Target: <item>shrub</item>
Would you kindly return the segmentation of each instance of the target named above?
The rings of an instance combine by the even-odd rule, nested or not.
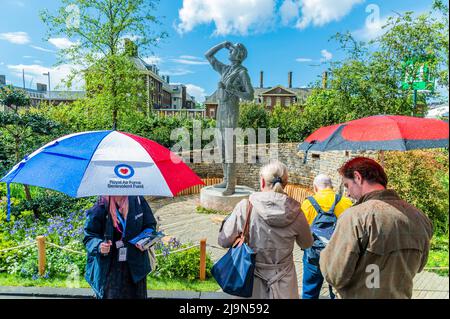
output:
[[[66,277],[67,276],[76,273],[77,276],[83,275],[85,271],[86,261],[86,254],[76,254],[68,252],[48,246],[46,252],[46,265],[44,278]],[[22,249],[8,252],[1,257],[2,262],[0,265],[0,271],[2,271],[25,278],[31,278],[35,279],[39,276],[38,269],[38,255],[36,246],[32,246]]]
[[[35,221],[31,211],[24,211],[19,214],[17,218],[13,217],[9,223],[4,222],[5,216],[4,211],[0,211],[1,215],[0,232],[0,250],[20,246],[26,244],[32,244],[32,246],[16,250],[11,250],[6,252],[0,253],[0,272],[6,272],[28,278],[35,278],[37,275],[37,248],[35,242],[36,236],[42,235],[46,237],[47,243],[52,243],[83,253],[81,254],[76,254],[62,250],[58,248],[47,245],[46,256],[46,276],[51,277],[66,276],[75,272],[80,275],[84,274],[86,259],[85,249],[82,243],[83,235],[84,215],[84,211],[82,210],[76,212],[68,213],[62,216],[54,216],[47,219]]]
[[[272,128],[278,128],[278,134],[279,142],[283,143],[288,142],[300,142],[302,134],[303,127],[302,126],[302,121],[303,113],[300,105],[296,104],[287,107],[283,107],[279,105],[275,107],[270,115],[269,126]]]
[[[70,197],[62,193],[47,190],[36,193],[33,197],[32,195],[32,201],[22,200],[16,205],[12,206],[11,210],[12,214],[17,215],[24,211],[36,211],[41,218],[48,218],[54,216],[63,216],[67,215],[72,211],[77,211],[86,209],[92,206],[96,199],[95,197],[85,198],[81,198],[79,199]]]
[[[186,279],[190,281],[198,279],[200,269],[199,265],[200,259],[200,249],[197,247],[187,250],[175,253],[171,253],[175,250],[189,247],[191,244],[186,244],[182,245],[174,239],[165,246],[163,243],[159,244],[155,250],[156,254],[163,254],[157,257],[157,264],[156,271],[151,275],[155,277],[174,279]],[[213,264],[209,254],[207,254],[206,263],[206,278],[211,277],[211,269]]]
[[[395,189],[398,193],[400,197],[423,211],[432,221],[435,231],[439,234],[448,234],[448,211],[449,207],[448,168],[448,151],[436,150],[416,150],[405,152],[387,152],[385,158],[385,167],[389,180],[389,187]]]
[[[239,125],[238,126],[244,129],[247,128],[252,128],[256,130],[259,128],[267,128],[269,123],[269,115],[267,111],[264,106],[252,103],[242,104],[241,103],[240,108]]]

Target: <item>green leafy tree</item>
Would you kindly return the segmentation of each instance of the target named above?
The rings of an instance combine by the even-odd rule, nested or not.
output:
[[[272,128],[278,128],[278,137],[281,142],[299,142],[299,132],[301,131],[302,107],[297,104],[293,104],[293,105],[286,107],[279,105],[275,106],[271,113],[269,117],[269,126]]]
[[[6,89],[2,88],[0,92],[0,101],[10,108],[13,112],[0,112],[0,134],[2,138],[2,142],[4,149],[3,151],[5,155],[2,161],[2,172],[16,163],[28,152],[35,149],[37,142],[41,140],[35,138],[36,136],[43,137],[52,135],[59,126],[58,124],[44,116],[33,112],[29,109],[24,110],[20,110],[19,107],[29,106],[29,99],[22,90],[11,87],[7,87]],[[32,199],[29,187],[25,184],[25,192],[27,200],[31,201]],[[10,157],[9,154],[13,154],[13,158]]]
[[[341,48],[346,54],[345,58],[341,61],[330,63],[328,71],[330,75],[327,85],[327,89],[322,89],[318,82],[311,95],[307,100],[303,115],[300,134],[303,138],[319,127],[334,124],[372,115],[385,114],[410,115],[423,115],[426,110],[426,97],[435,97],[437,92],[419,94],[415,100],[423,107],[415,110],[414,105],[412,82],[418,80],[417,75],[425,60],[430,72],[441,84],[448,84],[448,46],[442,45],[448,42],[448,22],[445,26],[445,19],[437,14],[436,9],[444,15],[449,9],[440,2],[436,0],[434,8],[431,12],[415,17],[413,12],[408,12],[404,14],[389,18],[383,27],[385,31],[383,35],[367,43],[355,40],[350,33],[337,33],[332,39],[338,42]],[[410,61],[409,71],[412,76],[408,87],[402,87],[402,82],[405,78],[405,61]]]
[[[58,36],[65,36],[73,42],[73,46],[59,51],[59,63],[68,63],[79,66],[86,72],[74,68],[67,81],[67,85],[71,86],[76,77],[84,73],[86,74],[86,89],[88,95],[85,107],[90,109],[101,108],[105,113],[109,114],[113,127],[117,126],[119,120],[127,118],[128,113],[142,110],[143,106],[145,82],[136,67],[139,63],[137,59],[137,48],[146,53],[168,35],[164,32],[157,30],[160,23],[155,15],[157,1],[153,0],[62,0],[62,5],[54,16],[47,10],[41,11],[41,18],[48,27],[48,33],[47,38]],[[125,38],[133,38],[136,46],[125,45]]]
[[[30,101],[27,95],[24,90],[16,89],[13,85],[8,85],[0,88],[0,104],[7,106],[11,110],[17,113],[19,108],[25,106],[30,106]]]
[[[244,128],[242,129],[248,128],[252,128],[256,130],[259,128],[268,128],[269,122],[269,118],[268,113],[264,106],[253,103],[241,103],[240,106],[239,127]]]
[[[422,210],[432,220],[434,228],[437,234],[448,235],[449,219],[448,212],[449,208],[448,169],[448,151],[444,151],[439,150],[419,150],[404,152],[387,152],[385,155],[385,168],[389,178],[389,187],[394,189],[399,193],[400,197]]]

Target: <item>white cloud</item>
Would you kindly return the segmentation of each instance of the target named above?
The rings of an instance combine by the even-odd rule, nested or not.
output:
[[[41,46],[30,45],[30,47],[40,51],[51,53],[55,53],[55,51],[53,50],[47,49],[40,47]]]
[[[186,88],[188,94],[195,97],[196,102],[202,102],[204,101],[207,94],[204,88],[197,86],[193,84],[185,84]]]
[[[19,45],[27,44],[31,42],[29,35],[25,32],[7,32],[5,33],[0,33],[0,40],[4,40],[14,44],[21,44]]]
[[[195,73],[194,72],[190,70],[182,68],[176,68],[174,69],[167,70],[161,71],[160,70],[160,74],[164,75],[173,76],[181,76],[191,74]]]
[[[185,55],[183,55],[176,59],[173,59],[170,61],[182,64],[191,65],[206,65],[210,63],[201,58],[193,56]]]
[[[382,27],[386,21],[387,20],[380,20],[380,21],[372,23],[373,24],[367,24],[362,28],[352,32],[352,34],[357,40],[366,41],[374,40],[376,38],[384,34],[387,30],[388,29],[383,29]]]
[[[287,25],[294,20],[298,20],[300,12],[300,8],[301,4],[299,0],[285,0],[281,6],[279,10],[281,16],[282,22],[283,25]]]
[[[325,49],[323,49],[322,51],[321,49],[321,54],[323,58],[321,59],[322,63],[324,61],[328,61],[332,59],[333,56],[334,55]]]
[[[66,38],[51,38],[47,41],[49,42],[57,48],[60,49],[67,49],[75,45],[77,45],[77,43],[73,42]]]
[[[182,59],[186,59],[197,60],[202,58],[200,58],[195,56],[187,55],[181,55],[180,58]]]
[[[304,62],[310,62],[314,61],[310,58],[297,58],[296,61],[301,63]]]
[[[13,75],[21,79],[22,77],[22,70],[26,71],[25,72],[25,76],[27,85],[32,81],[32,88],[36,88],[36,83],[41,83],[48,84],[48,77],[42,74],[45,73],[50,72],[51,90],[63,89],[63,82],[71,72],[72,69],[80,69],[71,65],[65,64],[55,67],[47,67],[37,64],[26,65],[24,64],[20,64],[18,65],[7,65],[7,68],[11,71]],[[80,78],[75,81],[75,82],[71,89],[77,90],[81,90],[84,85],[84,80]]]
[[[214,23],[216,28],[214,34],[217,35],[224,35],[233,34],[246,35],[252,31],[258,32],[263,30],[273,23],[275,4],[276,0],[217,0],[213,1],[207,0],[183,0],[183,6],[179,11],[179,17],[180,21],[176,27],[179,33],[184,33],[192,31],[198,25]]]
[[[23,58],[28,59],[33,58],[33,56],[32,56],[27,55],[23,56]]]
[[[128,35],[124,36],[120,39],[123,40],[124,43],[125,39],[128,39],[134,42],[138,40],[142,39],[142,37],[137,35]]]
[[[333,21],[338,21],[348,14],[354,6],[363,2],[365,0],[342,0],[338,1],[332,0],[302,0],[300,3],[300,7],[301,15],[297,22],[296,27],[300,29],[304,29],[310,25],[318,26],[322,26]],[[292,0],[285,0],[290,1]]]
[[[163,61],[164,60],[160,57],[156,56],[150,56],[142,59],[146,62],[146,63],[151,65],[155,64],[157,65],[162,63]]]

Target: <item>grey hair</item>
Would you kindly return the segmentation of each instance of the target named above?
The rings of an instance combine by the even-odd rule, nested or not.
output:
[[[327,175],[323,174],[319,174],[314,178],[313,185],[317,187],[319,189],[332,188],[333,186],[331,178]]]
[[[284,187],[287,183],[288,177],[288,170],[286,165],[279,161],[275,160],[263,166],[260,170],[260,175],[266,182],[268,187],[274,191],[280,193],[284,193]],[[280,182],[276,180],[282,180]]]

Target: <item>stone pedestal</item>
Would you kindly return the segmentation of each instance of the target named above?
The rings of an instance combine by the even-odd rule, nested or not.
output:
[[[247,199],[255,190],[249,187],[245,186],[236,186],[235,194],[228,196],[221,195],[224,190],[225,192],[225,188],[215,188],[212,186],[208,186],[201,189],[200,196],[200,205],[205,208],[225,212],[232,212],[237,203],[238,203],[243,199]]]

